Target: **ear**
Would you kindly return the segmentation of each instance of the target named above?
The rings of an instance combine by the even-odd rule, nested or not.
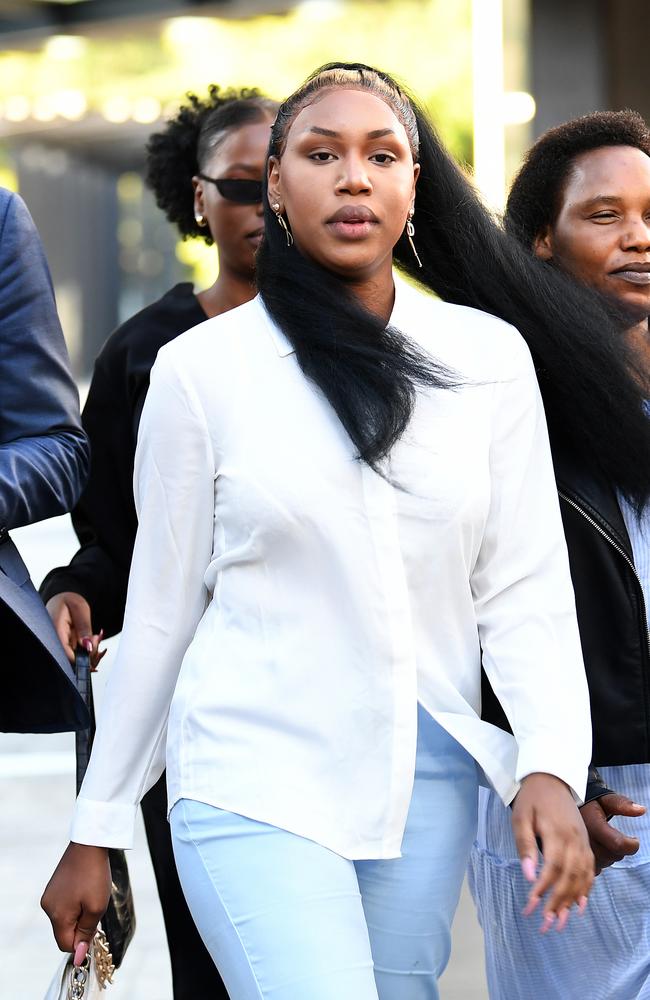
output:
[[[205,216],[204,190],[201,178],[197,176],[192,176],[192,184],[194,191],[194,211],[195,215],[200,215]]]
[[[280,162],[278,158],[273,155],[269,157],[267,167],[267,194],[268,200],[271,205],[279,203],[282,207],[283,199],[281,194],[280,173]]]
[[[533,251],[536,256],[545,261],[549,261],[553,259],[552,238],[550,227],[546,226],[536,237],[533,244]]]

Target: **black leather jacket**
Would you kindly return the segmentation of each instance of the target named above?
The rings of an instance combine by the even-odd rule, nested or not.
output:
[[[583,652],[590,692],[593,730],[593,763],[599,766],[650,763],[650,639],[645,602],[640,582],[635,569],[631,544],[615,492],[605,479],[584,464],[576,454],[563,447],[553,446],[553,455],[561,509],[567,543]],[[484,675],[483,684],[483,718],[506,729],[505,717]],[[607,790],[591,772],[587,799],[596,798]]]

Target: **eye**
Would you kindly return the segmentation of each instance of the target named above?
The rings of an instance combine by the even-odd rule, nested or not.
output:
[[[309,158],[317,162],[329,162],[333,159],[336,159],[333,153],[325,151],[317,151],[309,154]]]
[[[617,216],[613,211],[602,211],[591,216],[591,219],[595,221],[602,221],[606,222],[616,220]]]
[[[382,165],[391,163],[396,162],[396,157],[390,153],[376,153],[371,156],[371,159],[377,162]]]

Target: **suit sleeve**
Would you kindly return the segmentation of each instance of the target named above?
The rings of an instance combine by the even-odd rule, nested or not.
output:
[[[517,340],[510,369],[495,386],[490,460],[491,502],[480,550],[471,581],[485,671],[508,719],[518,744],[517,781],[534,772],[551,773],[567,783],[578,801],[583,801],[591,750],[590,706],[567,554],[542,403],[532,362],[523,341]]]
[[[0,222],[0,370],[2,374],[2,389],[0,393],[0,527],[13,528],[69,511],[80,496],[88,471],[88,445],[80,423],[77,392],[69,370],[67,353],[56,310],[50,276],[38,233],[22,200],[16,195],[10,195]]]
[[[118,633],[122,627],[130,564],[137,526],[137,520],[133,496],[133,468],[135,448],[135,435],[124,387],[126,378],[119,353],[112,349],[110,340],[96,364],[83,415],[83,424],[93,450],[89,481],[71,517],[81,546],[67,566],[54,568],[41,584],[40,592],[45,602],[58,593],[69,591],[80,594],[88,601],[92,614],[94,633],[102,627],[107,637]]]

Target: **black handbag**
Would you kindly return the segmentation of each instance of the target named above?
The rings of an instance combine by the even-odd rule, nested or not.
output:
[[[135,931],[136,921],[132,894],[125,852],[121,849],[109,848],[109,858],[112,880],[111,895],[107,909],[101,921],[101,928],[107,940],[111,962],[115,969],[119,968]],[[90,728],[76,732],[76,784],[78,795],[87,767],[95,733],[95,717],[91,678],[90,657],[87,651],[79,647],[75,659],[75,670],[78,689],[88,709],[90,720]]]

